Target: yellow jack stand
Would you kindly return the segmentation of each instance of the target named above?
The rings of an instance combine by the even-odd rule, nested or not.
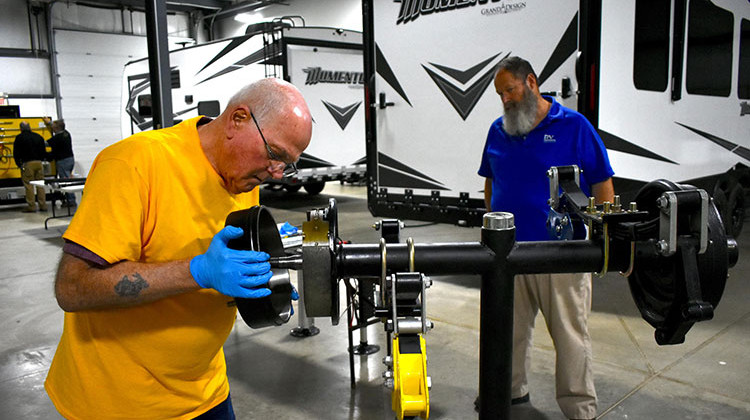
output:
[[[393,342],[393,358],[394,384],[392,394],[392,408],[398,420],[402,420],[406,417],[420,417],[427,420],[429,416],[429,394],[426,363],[426,348],[424,338],[420,335],[403,335],[394,337]]]

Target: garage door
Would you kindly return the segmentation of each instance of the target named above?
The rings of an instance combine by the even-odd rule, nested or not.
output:
[[[62,112],[68,129],[73,137],[76,160],[82,166],[84,171],[88,171],[97,153],[107,146],[121,139],[120,122],[120,105],[123,67],[128,61],[147,56],[147,46],[146,37],[140,36],[89,32],[57,29],[55,34]]]

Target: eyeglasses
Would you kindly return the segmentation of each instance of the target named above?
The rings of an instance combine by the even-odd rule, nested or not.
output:
[[[268,167],[269,171],[277,173],[281,172],[284,177],[289,177],[298,173],[298,169],[295,162],[289,163],[284,162],[280,157],[273,152],[265,138],[254,114],[251,112],[251,116],[262,139],[266,149],[270,163]]]

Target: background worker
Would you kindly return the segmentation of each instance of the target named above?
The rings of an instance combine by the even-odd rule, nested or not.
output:
[[[548,211],[549,185],[546,173],[551,166],[577,165],[582,171],[580,182],[583,192],[596,198],[597,203],[613,200],[614,192],[611,179],[613,174],[605,147],[592,125],[580,114],[562,106],[552,98],[540,94],[537,77],[530,64],[520,57],[508,57],[500,62],[494,83],[504,107],[504,116],[497,119],[490,127],[478,173],[485,178],[485,200],[488,210],[512,212],[515,217],[516,239],[520,241],[550,240],[546,225]],[[538,311],[542,311],[556,350],[556,395],[558,404],[564,415],[571,419],[595,419],[597,402],[592,369],[592,351],[587,322],[591,306],[591,273],[516,275],[515,280],[512,381],[512,404],[529,402],[527,373],[529,369],[534,322]]]
[[[25,195],[27,206],[21,212],[37,212],[35,200],[38,202],[39,210],[47,212],[46,196],[44,187],[31,185],[30,181],[39,180],[44,180],[44,173],[42,161],[46,158],[46,144],[44,138],[40,135],[32,131],[28,122],[23,121],[19,124],[20,132],[16,137],[14,141],[14,145],[13,154],[15,162],[21,172],[22,181],[25,188]]]
[[[66,130],[64,120],[60,119],[51,122],[51,129],[54,135],[46,142],[51,148],[50,158],[55,161],[56,171],[58,178],[71,178],[74,165],[74,157],[72,145],[72,139],[70,133]],[[62,205],[65,207],[76,207],[75,193],[66,193],[66,200]]]
[[[173,127],[139,133],[108,147],[97,156],[87,179],[86,192],[64,236],[66,242],[54,286],[59,305],[66,311],[63,332],[44,387],[59,412],[66,418],[117,419],[149,419],[234,418],[222,347],[237,318],[234,297],[259,298],[271,293],[266,284],[271,276],[267,253],[227,249],[227,242],[242,235],[242,228],[222,227],[228,213],[258,204],[258,186],[268,178],[281,178],[286,166],[295,162],[309,143],[312,129],[309,109],[297,88],[279,79],[264,79],[246,86],[231,98],[223,113],[214,120],[203,117],[191,118]]]

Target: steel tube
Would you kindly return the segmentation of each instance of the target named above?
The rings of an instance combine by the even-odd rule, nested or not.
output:
[[[567,241],[516,242],[508,257],[508,262],[511,270],[516,274],[564,273],[595,272],[602,268],[604,256],[601,245],[592,241],[584,240],[572,240]],[[612,265],[613,260],[610,255],[610,270],[619,269],[624,271],[628,267],[616,267]],[[624,258],[620,260],[627,262]]]
[[[482,229],[482,243],[494,252],[494,263],[489,270],[482,275],[481,283],[480,312],[479,375],[479,420],[509,419],[511,402],[512,358],[513,314],[514,275],[509,268],[508,258],[515,241],[515,229],[511,213],[490,213],[485,215],[485,225]],[[507,226],[493,226],[493,221],[488,221],[494,214],[496,218],[511,215]]]
[[[414,267],[415,271],[431,275],[448,274],[480,274],[489,270],[493,263],[492,251],[480,243],[474,242],[459,243],[414,244],[415,250]],[[381,256],[379,244],[341,244],[337,255],[337,273],[339,277],[379,276],[381,269]],[[406,272],[409,268],[409,252],[406,244],[387,244],[387,265],[390,272]]]

